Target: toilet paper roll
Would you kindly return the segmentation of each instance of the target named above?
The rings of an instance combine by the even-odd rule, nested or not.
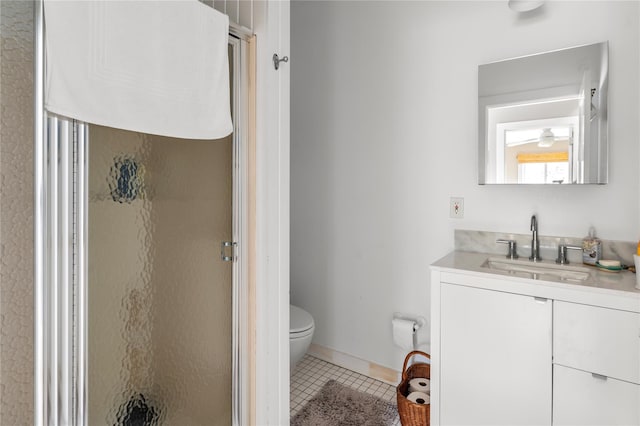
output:
[[[430,396],[425,393],[419,392],[411,392],[407,397],[408,400],[414,403],[422,405],[429,404],[430,404]]]
[[[393,326],[393,339],[395,344],[401,348],[407,350],[414,350],[414,341],[413,337],[414,333],[414,321],[399,318],[395,318],[392,320]]]
[[[410,393],[416,392],[420,392],[428,394],[430,393],[430,380],[425,378],[414,378],[409,381],[409,385],[408,389]]]

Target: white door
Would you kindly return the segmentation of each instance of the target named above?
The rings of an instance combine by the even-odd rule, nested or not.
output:
[[[552,395],[552,301],[533,297],[447,284],[441,284],[441,347],[440,420],[442,425],[551,425]]]

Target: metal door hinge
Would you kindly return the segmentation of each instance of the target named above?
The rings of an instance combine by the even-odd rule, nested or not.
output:
[[[235,242],[227,241],[223,241],[221,244],[221,259],[222,261],[231,262],[235,261],[236,257],[235,253],[237,245],[237,243]],[[228,257],[226,248],[231,246],[231,255],[229,256]]]

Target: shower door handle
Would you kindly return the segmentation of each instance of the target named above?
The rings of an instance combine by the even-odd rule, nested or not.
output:
[[[223,241],[221,244],[221,259],[222,261],[231,262],[235,260],[235,248],[237,247],[237,243],[235,242],[227,241]],[[229,256],[228,257],[226,248],[231,246],[231,255]]]

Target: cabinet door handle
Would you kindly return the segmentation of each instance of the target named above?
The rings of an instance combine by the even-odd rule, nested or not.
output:
[[[543,304],[547,302],[548,300],[547,298],[539,297],[534,297],[534,300],[539,303]]]
[[[596,373],[591,373],[593,378],[601,380],[605,380],[605,382],[608,378],[607,376],[598,374]]]

